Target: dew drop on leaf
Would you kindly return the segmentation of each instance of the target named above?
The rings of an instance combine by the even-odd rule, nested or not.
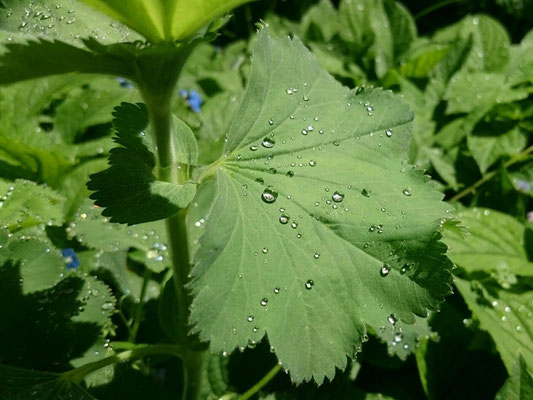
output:
[[[338,202],[342,202],[344,198],[344,194],[341,193],[337,191],[336,190],[332,196],[332,200],[338,203]]]
[[[397,321],[397,317],[394,315],[392,314],[388,316],[387,319],[390,324],[395,325]]]
[[[411,196],[411,192],[407,189],[405,189],[401,192],[406,196]]]
[[[320,254],[319,253],[315,253],[314,256],[315,259],[319,259],[320,258]]]
[[[371,190],[366,188],[364,188],[363,190],[362,188],[361,194],[366,197],[370,197],[371,193]]]
[[[312,167],[316,166],[316,161],[312,160],[310,160],[309,163],[310,166]]]
[[[385,132],[387,137],[391,137],[392,135],[392,131],[389,129],[388,128]]]
[[[267,298],[263,298],[260,303],[262,307],[263,306],[266,306],[268,302],[268,299]]]
[[[282,214],[279,218],[280,223],[284,225],[288,223],[290,218],[289,217],[288,215],[284,214]]]
[[[305,283],[305,288],[308,290],[312,289],[312,288],[314,285],[314,281],[310,279]]]
[[[389,275],[391,268],[388,264],[384,264],[381,268],[380,271],[380,275],[383,277],[385,277]]]
[[[262,142],[262,146],[266,148],[273,148],[275,144],[275,140],[274,140],[271,138],[265,137]]]
[[[262,200],[266,203],[270,204],[275,202],[278,196],[278,193],[269,186],[270,187],[265,188],[265,189],[261,195]]]
[[[296,229],[298,227],[298,223],[294,221],[291,223],[291,227],[294,229]]]
[[[290,178],[294,177],[294,172],[292,170],[288,170],[290,171],[287,171],[286,176]]]
[[[252,322],[254,319],[253,315],[249,315],[247,318],[248,323],[249,322]]]
[[[258,146],[254,145],[251,145],[250,148],[251,151],[255,151],[258,150]]]
[[[275,287],[273,291],[275,293],[273,294],[278,294],[280,293],[280,289],[279,287]]]

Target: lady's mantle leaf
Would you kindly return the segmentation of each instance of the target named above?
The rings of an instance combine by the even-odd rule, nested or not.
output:
[[[111,217],[111,222],[134,224],[158,220],[171,216],[178,212],[180,208],[186,206],[195,195],[195,185],[191,183],[179,185],[157,180],[152,171],[156,164],[152,144],[148,136],[145,132],[148,127],[148,114],[145,106],[141,104],[136,105],[124,103],[114,113],[115,117],[114,124],[117,136],[115,140],[120,146],[111,150],[110,162],[111,166],[105,171],[91,175],[91,180],[88,184],[88,189],[96,191],[90,197],[95,200],[97,205],[104,207],[103,215]]]
[[[403,101],[391,93],[378,90],[349,91],[327,74],[298,40],[274,39],[263,29],[258,35],[249,87],[242,104],[227,134],[226,155],[216,168],[217,195],[197,253],[190,286],[195,296],[190,319],[203,340],[209,340],[212,351],[225,352],[259,341],[266,333],[275,352],[296,383],[313,378],[319,383],[334,376],[336,367],[345,369],[348,356],[353,356],[361,344],[367,323],[375,330],[395,324],[400,320],[408,324],[415,323],[415,315],[426,317],[428,309],[437,309],[439,303],[450,290],[450,262],[443,254],[446,249],[435,232],[446,209],[441,196],[428,184],[421,171],[409,167],[404,160],[411,132],[412,113]]]

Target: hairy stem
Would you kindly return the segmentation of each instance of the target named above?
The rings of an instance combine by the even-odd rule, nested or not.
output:
[[[186,346],[187,342],[189,309],[192,301],[191,297],[185,288],[191,268],[186,220],[188,208],[184,208],[177,214],[166,219],[166,225],[173,268],[173,280],[175,285],[178,308],[179,333],[178,342]],[[156,142],[158,155],[159,179],[168,183],[180,184],[185,177],[180,171],[180,162],[177,158],[177,153],[172,131],[172,114],[171,109],[172,91],[160,93],[145,93],[145,98]],[[201,371],[203,356],[201,352],[187,349],[183,355],[184,384],[183,395],[183,400],[195,400],[199,398],[201,382]]]
[[[480,180],[479,180],[472,185],[463,190],[454,196],[449,200],[450,202],[457,201],[461,199],[467,195],[475,192],[478,187],[490,180],[496,175],[497,171],[498,170],[494,170],[484,175]],[[533,152],[533,146],[530,146],[504,163],[504,167],[507,168],[514,164],[523,160],[529,153]]]
[[[171,355],[182,358],[182,350],[180,346],[176,345],[165,345],[139,345],[134,348],[94,362],[86,364],[75,369],[62,374],[62,378],[69,381],[77,383],[81,382],[86,376],[104,367],[127,360],[131,360],[140,358],[151,355]]]
[[[281,365],[277,364],[258,382],[243,394],[239,396],[238,400],[247,400],[255,394],[271,381],[281,369]]]

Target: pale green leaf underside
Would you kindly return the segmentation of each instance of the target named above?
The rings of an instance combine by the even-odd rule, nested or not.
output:
[[[139,0],[130,0],[126,2],[122,0],[80,0],[98,10],[124,23],[153,42],[180,40],[187,38],[197,32],[200,28],[233,8],[251,0]]]
[[[217,195],[197,252],[191,287],[195,295],[191,319],[202,338],[210,341],[212,351],[229,351],[261,339],[266,333],[276,353],[294,381],[314,379],[318,382],[334,376],[336,367],[345,368],[347,355],[353,355],[362,342],[366,323],[377,329],[399,318],[410,325],[415,322],[415,315],[427,316],[427,309],[435,309],[450,289],[449,262],[443,255],[445,248],[433,234],[446,208],[439,194],[430,187],[419,171],[407,166],[403,160],[410,137],[412,114],[407,105],[388,91],[372,90],[356,94],[343,87],[319,67],[318,63],[298,40],[273,39],[263,29],[258,35],[248,91],[227,135],[226,156],[216,169]],[[270,184],[279,194],[275,203],[267,204],[262,199],[262,193]],[[391,271],[385,278],[379,274],[384,264],[390,265]],[[276,143],[272,147],[261,145],[265,137]],[[336,190],[345,196],[341,202],[334,201]],[[283,213],[289,217],[285,225],[279,221]]]
[[[518,275],[533,276],[533,263],[529,262],[524,246],[524,226],[510,216],[493,210],[485,209],[465,210],[457,215],[469,231],[469,235],[465,238],[458,232],[450,231],[446,233],[444,241],[451,247],[449,255],[453,262],[468,272],[483,271],[490,273],[510,273]]]

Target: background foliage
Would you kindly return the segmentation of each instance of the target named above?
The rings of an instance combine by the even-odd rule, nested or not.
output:
[[[249,79],[256,20],[263,19],[274,36],[296,35],[310,49],[322,67],[344,86],[384,87],[402,95],[414,112],[414,134],[408,148],[409,162],[428,171],[457,213],[441,222],[440,230],[454,266],[454,293],[426,320],[388,330],[369,324],[370,332],[358,356],[319,388],[312,382],[294,387],[288,375],[280,373],[258,396],[267,399],[380,398],[415,399],[528,398],[532,390],[533,354],[533,137],[533,40],[531,2],[495,0],[428,2],[380,0],[271,1],[241,6],[213,43],[200,45],[186,65],[179,82],[180,94],[173,105],[175,114],[188,124],[198,142],[198,165],[205,165],[222,157],[225,140]],[[105,170],[114,141],[113,118],[119,118],[121,110],[113,111],[121,102],[138,103],[141,96],[128,80],[88,75],[62,75],[0,87],[0,256],[0,363],[11,366],[0,372],[0,398],[15,381],[20,387],[6,398],[29,398],[34,383],[51,398],[65,393],[83,398],[114,399],[174,398],[180,393],[180,362],[168,356],[153,356],[103,369],[71,388],[61,384],[56,374],[101,358],[129,343],[170,343],[174,328],[168,307],[170,265],[165,229],[160,221],[129,226],[114,224],[89,199],[88,176]],[[31,34],[42,38],[69,37],[73,52],[78,50],[77,31],[88,30],[103,43],[139,39],[132,32],[107,20],[85,21],[85,5],[66,0],[54,18],[46,17],[47,2],[34,0],[31,10],[6,0],[1,11],[0,39],[4,45],[20,43]],[[265,340],[225,357],[220,353],[207,355],[203,390],[207,399],[246,391],[277,362]],[[196,249],[206,225],[206,215],[215,187],[208,185],[201,187],[191,207],[189,231]],[[175,195],[176,203],[154,206],[164,216],[191,194],[186,187]],[[153,146],[146,137],[131,142],[123,137],[119,145],[149,149]],[[159,184],[142,168],[131,173],[142,176],[148,188]],[[101,174],[90,189],[105,190],[106,176]],[[148,203],[136,222],[153,220]],[[143,131],[147,121],[131,121],[129,128]],[[2,64],[0,80],[7,82],[12,71]],[[152,161],[148,151],[141,159],[148,167]],[[113,156],[118,160],[122,153],[114,149]]]

